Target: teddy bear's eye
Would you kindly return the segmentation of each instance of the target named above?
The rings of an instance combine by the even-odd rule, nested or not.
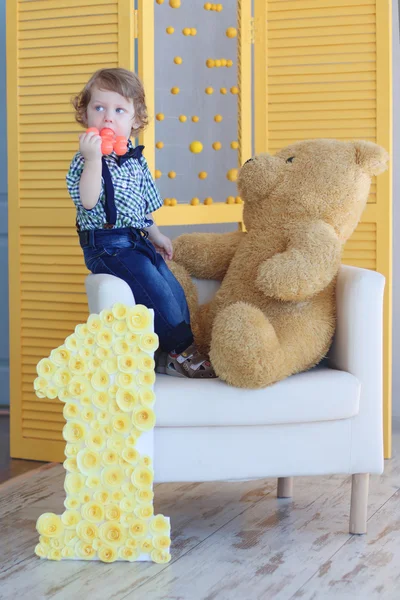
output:
[[[289,157],[286,161],[286,163],[292,163],[295,157],[293,156],[291,157]]]

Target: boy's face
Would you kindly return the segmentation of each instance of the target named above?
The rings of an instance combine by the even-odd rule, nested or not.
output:
[[[132,127],[139,127],[135,121],[135,112],[132,100],[126,98],[115,92],[94,87],[92,90],[91,98],[86,111],[88,127],[96,127],[99,131],[106,127],[112,129],[116,135],[128,138],[130,137]]]

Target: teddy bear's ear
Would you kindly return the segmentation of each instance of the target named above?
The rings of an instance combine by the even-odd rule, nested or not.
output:
[[[388,167],[389,154],[384,148],[372,142],[359,140],[354,142],[355,149],[356,163],[360,165],[362,169],[370,175],[377,175],[385,171]]]

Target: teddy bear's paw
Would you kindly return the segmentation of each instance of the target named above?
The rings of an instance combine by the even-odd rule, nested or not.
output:
[[[263,388],[280,379],[283,361],[283,353],[274,329],[267,317],[258,308],[243,302],[237,302],[223,309],[216,317],[213,325],[210,358],[214,368],[219,377],[235,387],[248,388]]]

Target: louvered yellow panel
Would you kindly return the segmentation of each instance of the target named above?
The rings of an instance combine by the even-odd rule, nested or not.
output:
[[[41,460],[63,460],[62,423],[62,405],[58,400],[38,399],[33,392],[33,381],[36,375],[36,364],[71,333],[76,324],[87,319],[87,303],[84,287],[86,271],[74,226],[75,210],[66,190],[65,176],[72,158],[78,147],[78,136],[82,129],[75,122],[70,101],[98,68],[119,66],[132,69],[134,64],[133,0],[7,0],[7,78],[9,185],[9,243],[11,418],[11,453],[13,457]]]
[[[391,100],[391,0],[255,0],[255,151],[269,151],[273,153],[291,142],[312,138],[361,139],[377,142],[391,152],[392,107]],[[391,213],[391,173],[387,172],[373,181],[367,207],[360,224],[344,250],[343,263],[379,270],[386,276],[384,362],[384,415],[385,457],[391,456]]]

